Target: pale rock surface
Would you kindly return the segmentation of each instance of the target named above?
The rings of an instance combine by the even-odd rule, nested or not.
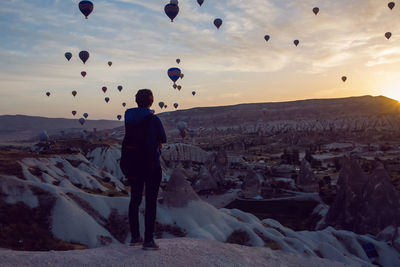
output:
[[[182,175],[175,175],[171,179],[172,188],[183,188],[183,190],[176,190],[174,201],[178,201],[179,207],[171,207],[166,204],[159,204],[157,210],[157,221],[162,224],[177,227],[186,233],[186,237],[214,240],[225,242],[232,233],[237,230],[245,232],[249,239],[248,243],[255,247],[272,246],[279,249],[279,253],[287,252],[296,254],[302,257],[317,257],[319,248],[323,250],[322,243],[327,243],[336,249],[339,254],[333,255],[337,261],[350,262],[352,266],[373,266],[359,248],[360,244],[365,242],[372,243],[379,253],[379,257],[376,261],[383,266],[400,266],[399,253],[385,242],[378,241],[371,236],[364,236],[345,231],[339,231],[329,227],[320,231],[303,231],[297,232],[282,226],[279,222],[269,219],[261,221],[254,215],[235,209],[218,209],[203,201],[199,200]],[[51,209],[51,228],[54,235],[71,242],[84,244],[90,247],[96,247],[109,242],[117,244],[119,243],[107,229],[106,221],[111,215],[113,210],[122,216],[126,216],[129,202],[129,197],[107,197],[85,193],[78,189],[74,190],[39,182],[27,181],[12,177],[2,177],[2,186],[16,183],[18,189],[24,184],[38,187],[57,199],[55,206]],[[10,203],[31,201],[30,197],[26,198],[30,193],[16,190],[10,198],[0,193],[0,200],[6,199]],[[140,212],[140,230],[143,234],[143,216]],[[186,194],[186,198],[196,198],[186,202],[178,197]],[[127,222],[122,222],[118,227],[127,227]],[[140,208],[144,209],[144,200]]]
[[[173,161],[181,162],[182,161],[187,161],[200,163],[204,163],[208,160],[212,153],[207,152],[198,147],[191,145],[180,143],[174,144],[163,145],[161,156],[166,163]]]

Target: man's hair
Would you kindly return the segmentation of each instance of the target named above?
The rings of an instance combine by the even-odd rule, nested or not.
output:
[[[136,103],[137,103],[139,107],[149,107],[152,105],[153,101],[153,95],[151,90],[149,89],[141,89],[137,92],[136,97]]]

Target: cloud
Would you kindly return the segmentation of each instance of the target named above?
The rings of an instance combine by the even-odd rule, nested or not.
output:
[[[226,72],[234,77],[239,74],[249,77],[253,73],[266,73],[271,84],[279,85],[279,77],[294,81],[297,74],[323,74],[338,69],[352,69],[356,66],[370,68],[400,62],[400,52],[395,45],[400,39],[396,30],[400,27],[399,15],[400,9],[389,10],[384,2],[373,0],[344,0],[319,2],[320,13],[316,16],[311,12],[316,3],[312,0],[224,0],[206,1],[201,8],[195,1],[180,1],[180,13],[172,24],[162,10],[168,1],[150,0],[96,0],[93,13],[86,21],[77,8],[79,1],[38,1],[21,0],[0,2],[0,25],[4,33],[0,37],[0,54],[2,61],[0,68],[0,89],[18,86],[22,91],[29,92],[43,88],[53,88],[69,94],[72,88],[87,86],[95,91],[102,84],[124,83],[133,88],[145,86],[156,88],[161,96],[173,101],[178,95],[170,96],[170,82],[165,73],[168,68],[175,65],[175,58],[182,58],[181,66],[184,73],[189,73],[181,82],[185,88],[208,89],[210,93],[217,95],[215,88],[232,85],[227,81]],[[87,50],[92,54],[87,64],[83,65],[78,58],[79,50]],[[222,26],[218,31],[213,24],[213,20],[218,17],[224,20]],[[74,53],[71,62],[67,62],[64,57],[66,50]],[[389,30],[394,34],[390,40],[386,40],[383,34]],[[79,74],[83,69],[88,72],[87,78],[82,79]],[[230,95],[219,94],[228,98],[239,94],[238,89]],[[293,39],[301,40],[298,48],[293,45]],[[108,60],[115,62],[112,68],[105,66]],[[263,39],[265,34],[272,36],[268,42]],[[254,87],[252,81],[246,81]],[[191,77],[191,73],[199,77]],[[325,95],[330,92],[320,92]]]

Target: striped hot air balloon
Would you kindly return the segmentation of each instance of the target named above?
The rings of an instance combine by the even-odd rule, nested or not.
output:
[[[174,82],[175,82],[179,79],[181,74],[181,70],[178,68],[170,68],[168,71],[168,75],[170,79]]]
[[[179,8],[177,4],[170,3],[165,6],[164,10],[166,14],[171,20],[172,23],[174,19],[178,14],[179,12]]]

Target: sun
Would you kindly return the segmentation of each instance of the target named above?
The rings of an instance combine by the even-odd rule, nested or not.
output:
[[[381,94],[385,96],[393,99],[400,102],[400,79],[395,79],[397,80],[386,84],[382,89]]]

